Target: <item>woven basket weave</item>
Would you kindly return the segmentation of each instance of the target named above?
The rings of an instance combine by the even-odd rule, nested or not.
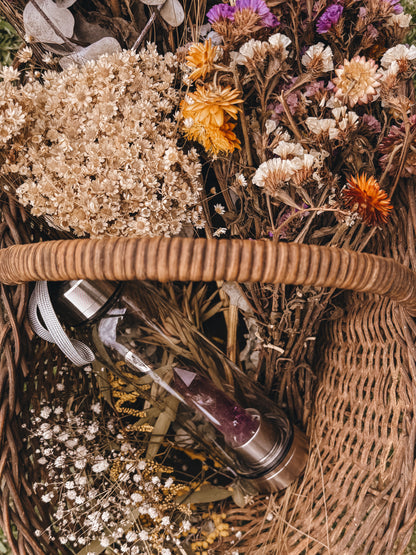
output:
[[[339,300],[342,316],[324,323],[320,331],[316,378],[316,393],[308,429],[311,440],[310,458],[304,477],[280,496],[258,497],[245,509],[233,508],[228,517],[238,523],[243,535],[237,547],[241,553],[347,553],[401,553],[409,540],[416,517],[414,448],[415,429],[412,423],[416,402],[415,377],[415,349],[416,327],[411,317],[416,311],[416,276],[407,266],[415,270],[414,233],[416,225],[415,188],[409,185],[401,205],[410,206],[409,214],[398,207],[394,233],[383,239],[381,250],[388,258],[333,249],[263,242],[147,239],[53,241],[21,246],[12,244],[28,241],[29,237],[20,212],[12,201],[4,207],[1,234],[2,248],[0,255],[0,282],[11,284],[38,279],[96,278],[103,279],[258,280],[349,288],[368,293],[347,293]],[[2,348],[0,375],[1,398],[0,429],[2,444],[0,474],[2,478],[0,526],[5,530],[15,553],[57,553],[59,548],[35,537],[34,530],[47,527],[49,517],[29,485],[36,475],[36,465],[24,457],[16,415],[27,412],[30,394],[24,383],[46,354],[40,348],[34,356],[29,349],[31,335],[24,321],[28,289],[25,284],[14,287],[0,286],[5,317],[0,335]],[[10,522],[18,529],[18,541],[13,538]],[[49,360],[53,366],[53,354],[48,353]]]

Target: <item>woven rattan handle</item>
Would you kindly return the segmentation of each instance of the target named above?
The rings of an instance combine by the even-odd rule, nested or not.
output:
[[[412,314],[416,314],[416,274],[393,260],[369,254],[361,253],[330,247],[313,246],[294,243],[274,243],[270,241],[194,239],[182,238],[105,238],[53,241],[27,245],[16,245],[0,251],[0,281],[6,284],[16,284],[24,282],[42,280],[57,281],[76,278],[117,280],[200,281],[224,280],[228,281],[277,283],[322,286],[369,292],[384,295],[404,304]]]

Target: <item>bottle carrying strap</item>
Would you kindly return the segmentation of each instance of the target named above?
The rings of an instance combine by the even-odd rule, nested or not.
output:
[[[29,321],[33,330],[38,336],[47,341],[56,344],[68,359],[76,366],[84,366],[92,362],[95,358],[94,354],[88,346],[77,340],[71,340],[66,333],[60,323],[57,317],[50,298],[47,281],[40,281],[36,283],[29,301],[28,312]],[[39,318],[39,314],[43,321],[43,325]]]

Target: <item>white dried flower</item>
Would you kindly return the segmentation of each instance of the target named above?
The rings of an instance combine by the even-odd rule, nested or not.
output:
[[[40,413],[41,418],[45,419],[49,418],[49,417],[51,413],[51,408],[47,407],[43,407]]]
[[[277,124],[274,120],[268,119],[270,120],[266,120],[265,125],[265,130],[267,135],[269,135],[276,129],[277,125]]]
[[[218,228],[214,233],[213,231],[213,237],[219,237],[226,234],[228,230],[226,229],[228,228],[220,227],[222,228]]]
[[[387,50],[384,54],[381,59],[381,64],[383,68],[388,68],[393,62],[397,62],[399,64],[406,64],[408,65],[416,60],[416,46],[414,45],[409,46],[409,45],[400,44],[396,46]]]
[[[29,61],[32,57],[33,55],[33,51],[29,46],[25,46],[23,49],[18,52],[17,57],[20,62],[25,63]]]
[[[246,187],[247,185],[247,181],[244,175],[240,173],[238,175],[237,173],[235,177],[236,179],[236,184],[241,187]]]
[[[267,53],[267,46],[265,50],[262,42],[258,40],[252,39],[242,45],[239,50],[240,57],[238,59],[237,63],[243,64],[249,60],[252,59],[257,55],[261,56]]]
[[[92,467],[92,471],[98,473],[104,472],[109,468],[109,464],[107,460],[103,459],[95,463]]]
[[[18,79],[20,75],[19,71],[10,66],[4,66],[0,71],[0,79],[1,79],[6,83],[14,81]]]
[[[329,72],[334,69],[333,58],[333,54],[331,48],[328,46],[324,47],[326,46],[320,42],[313,45],[306,51],[301,60],[303,65],[308,69],[312,69],[323,72]]]
[[[399,28],[406,29],[409,27],[412,21],[412,16],[403,12],[399,14],[392,14],[389,18],[387,22],[387,24],[388,24],[392,26],[398,26]]]
[[[336,76],[333,81],[336,86],[336,91],[335,96],[345,103],[352,107],[358,104],[366,104],[371,102],[377,98],[380,85],[379,79],[380,75],[378,66],[373,59],[367,59],[363,56],[358,55],[350,60],[344,60],[344,64],[340,66],[335,70]]]
[[[309,117],[305,119],[305,123],[311,132],[317,135],[325,134],[329,134],[330,130],[334,130],[336,127],[336,121],[331,118],[323,118]]]
[[[273,149],[273,153],[280,157],[284,159],[292,158],[296,156],[302,156],[305,151],[303,147],[300,143],[296,143],[284,141],[280,141],[277,146]]]
[[[268,40],[269,44],[272,46],[274,51],[279,51],[282,58],[285,59],[288,57],[289,53],[287,47],[291,44],[291,40],[287,36],[280,33],[277,33],[270,36]]]
[[[298,157],[291,160],[284,160],[280,158],[274,158],[261,164],[253,176],[253,183],[260,187],[264,187],[265,191],[271,195],[275,194],[284,184],[285,182],[289,182],[294,175],[302,166],[302,162]]]

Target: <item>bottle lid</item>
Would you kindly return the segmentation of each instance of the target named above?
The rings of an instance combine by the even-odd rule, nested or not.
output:
[[[50,284],[52,301],[57,311],[67,324],[76,326],[95,319],[104,312],[106,311],[108,305],[112,305],[112,300],[116,297],[121,287],[121,284],[108,281],[71,280],[57,284]]]

